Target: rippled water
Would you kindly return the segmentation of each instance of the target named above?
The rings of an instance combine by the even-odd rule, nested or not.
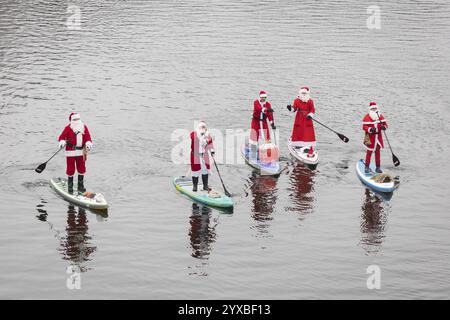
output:
[[[449,142],[450,6],[447,1],[392,2],[330,1],[70,1],[81,10],[81,30],[69,30],[66,21],[73,14],[66,1],[0,1],[0,297],[7,298],[336,298],[448,298],[450,287],[448,162]],[[177,129],[191,130],[195,120],[205,119],[214,130],[247,129],[250,123],[251,103],[261,88],[267,90],[274,106],[285,170],[278,179],[258,176],[244,165],[220,164],[222,177],[237,203],[233,215],[196,205],[175,193],[170,177],[187,173],[187,166],[172,163],[172,133]],[[88,162],[87,187],[103,192],[112,205],[106,217],[68,204],[51,191],[48,178],[64,175],[64,157],[57,156],[40,176],[32,170],[55,151],[57,138],[72,110],[80,111],[93,136],[95,147]],[[383,166],[400,177],[400,186],[389,200],[364,188],[355,175],[354,164],[363,154],[360,122],[371,99],[380,103],[390,125],[388,135],[402,166],[394,169],[388,148],[382,154]],[[293,119],[285,109],[303,83],[311,86],[320,120],[351,138],[346,145],[325,128],[315,127],[321,150],[321,162],[315,171],[291,161],[284,141],[289,137]],[[373,263],[381,268],[381,290],[366,289],[366,268]],[[367,6],[378,5],[381,10],[381,29],[367,29]],[[81,290],[68,290],[66,284],[69,266],[81,271]],[[216,175],[212,178],[215,186],[221,186]]]

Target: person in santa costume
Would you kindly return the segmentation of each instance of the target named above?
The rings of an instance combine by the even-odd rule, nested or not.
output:
[[[255,99],[253,103],[253,113],[251,125],[251,129],[249,141],[250,149],[250,158],[256,159],[258,154],[258,141],[270,140],[270,135],[268,127],[268,120],[273,130],[277,129],[274,123],[273,111],[274,112],[268,99],[267,93],[264,91],[260,91],[259,95],[259,99]],[[263,132],[261,137],[261,131]]]
[[[287,108],[290,112],[296,113],[296,115],[291,137],[292,145],[295,147],[309,147],[309,154],[312,155],[313,154],[313,150],[316,146],[316,143],[314,125],[312,119],[315,114],[315,109],[313,100],[311,99],[309,87],[304,86],[299,89],[299,94],[295,100],[294,99],[293,105],[288,105]]]
[[[92,141],[90,133],[87,126],[81,121],[81,116],[77,113],[71,113],[69,117],[70,122],[64,129],[58,139],[60,149],[65,147],[66,153],[66,158],[67,166],[66,173],[68,176],[68,192],[73,194],[73,179],[76,169],[78,172],[78,192],[85,192],[86,190],[84,186],[84,176],[86,172],[86,154],[84,150],[90,151],[92,148]]]
[[[193,187],[193,191],[196,192],[198,188],[198,184],[200,173],[202,177],[203,190],[209,191],[208,182],[208,178],[211,173],[210,166],[210,162],[209,151],[213,157],[215,153],[213,144],[213,140],[204,121],[201,121],[197,126],[196,130],[195,130],[190,133],[191,145],[191,149],[190,162],[192,174]]]
[[[370,173],[369,165],[370,165],[372,153],[375,152],[376,173],[382,173],[381,167],[381,161],[380,152],[384,145],[383,140],[382,131],[386,130],[388,126],[386,121],[383,115],[379,113],[379,108],[375,102],[370,102],[369,107],[369,112],[364,117],[362,123],[362,128],[366,133],[364,144],[367,150],[366,152],[365,165],[365,173]]]

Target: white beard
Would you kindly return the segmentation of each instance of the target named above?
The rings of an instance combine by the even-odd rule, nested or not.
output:
[[[379,120],[379,118],[377,112],[373,111],[369,111],[369,115],[372,120],[374,121]]]
[[[76,135],[78,132],[82,132],[80,133],[84,134],[84,123],[80,120],[78,121],[71,121],[70,126],[70,127]]]
[[[265,103],[266,105],[267,100],[264,102],[263,103],[260,99],[259,102],[262,108],[263,106],[264,108]]]
[[[298,98],[303,102],[305,102],[305,103],[309,101],[310,99],[310,94],[308,93],[304,94],[299,94]]]

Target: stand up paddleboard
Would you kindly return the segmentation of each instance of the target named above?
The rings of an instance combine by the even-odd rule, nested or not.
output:
[[[261,175],[279,175],[281,171],[280,169],[280,165],[279,161],[274,162],[266,164],[267,163],[262,162],[258,159],[251,159],[250,156],[250,148],[248,144],[244,144],[241,148],[241,154],[244,159],[248,165],[255,169],[257,169]]]
[[[202,186],[199,184],[197,192],[192,191],[193,185],[191,177],[180,176],[182,177],[176,177],[173,179],[173,183],[176,189],[183,194],[187,196],[192,200],[199,203],[214,207],[221,208],[233,208],[234,204],[233,200],[229,197],[217,191],[213,190],[209,191],[210,192],[201,190]]]
[[[298,160],[306,164],[311,165],[316,165],[319,161],[319,155],[317,149],[314,150],[312,156],[308,157],[309,147],[305,147],[293,146],[292,142],[290,137],[287,142],[287,145],[290,153]]]
[[[385,182],[377,182],[376,180],[381,174],[375,173],[375,166],[372,162],[369,167],[371,172],[367,174],[365,172],[365,163],[361,158],[356,164],[356,171],[357,175],[362,182],[369,187],[377,191],[387,193],[393,192],[395,189],[395,183],[393,178],[388,177],[384,180],[388,180]]]
[[[62,197],[66,200],[74,204],[91,209],[98,210],[106,210],[108,207],[108,203],[101,194],[97,193],[88,192],[80,193],[77,190],[77,184],[74,180],[74,191],[72,195],[68,191],[68,184],[66,179],[57,178],[52,180],[51,178],[50,183],[53,189]]]

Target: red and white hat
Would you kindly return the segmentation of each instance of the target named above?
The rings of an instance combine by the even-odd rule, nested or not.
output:
[[[262,98],[267,98],[268,97],[266,91],[262,90],[261,90],[259,94],[259,97]]]
[[[69,121],[76,120],[80,120],[80,114],[75,112],[72,112],[69,117]]]
[[[306,86],[302,86],[299,91],[300,94],[305,94],[309,92],[310,91],[309,87]]]
[[[378,108],[378,107],[376,103],[377,102],[370,102],[369,105],[369,110],[379,109]]]

